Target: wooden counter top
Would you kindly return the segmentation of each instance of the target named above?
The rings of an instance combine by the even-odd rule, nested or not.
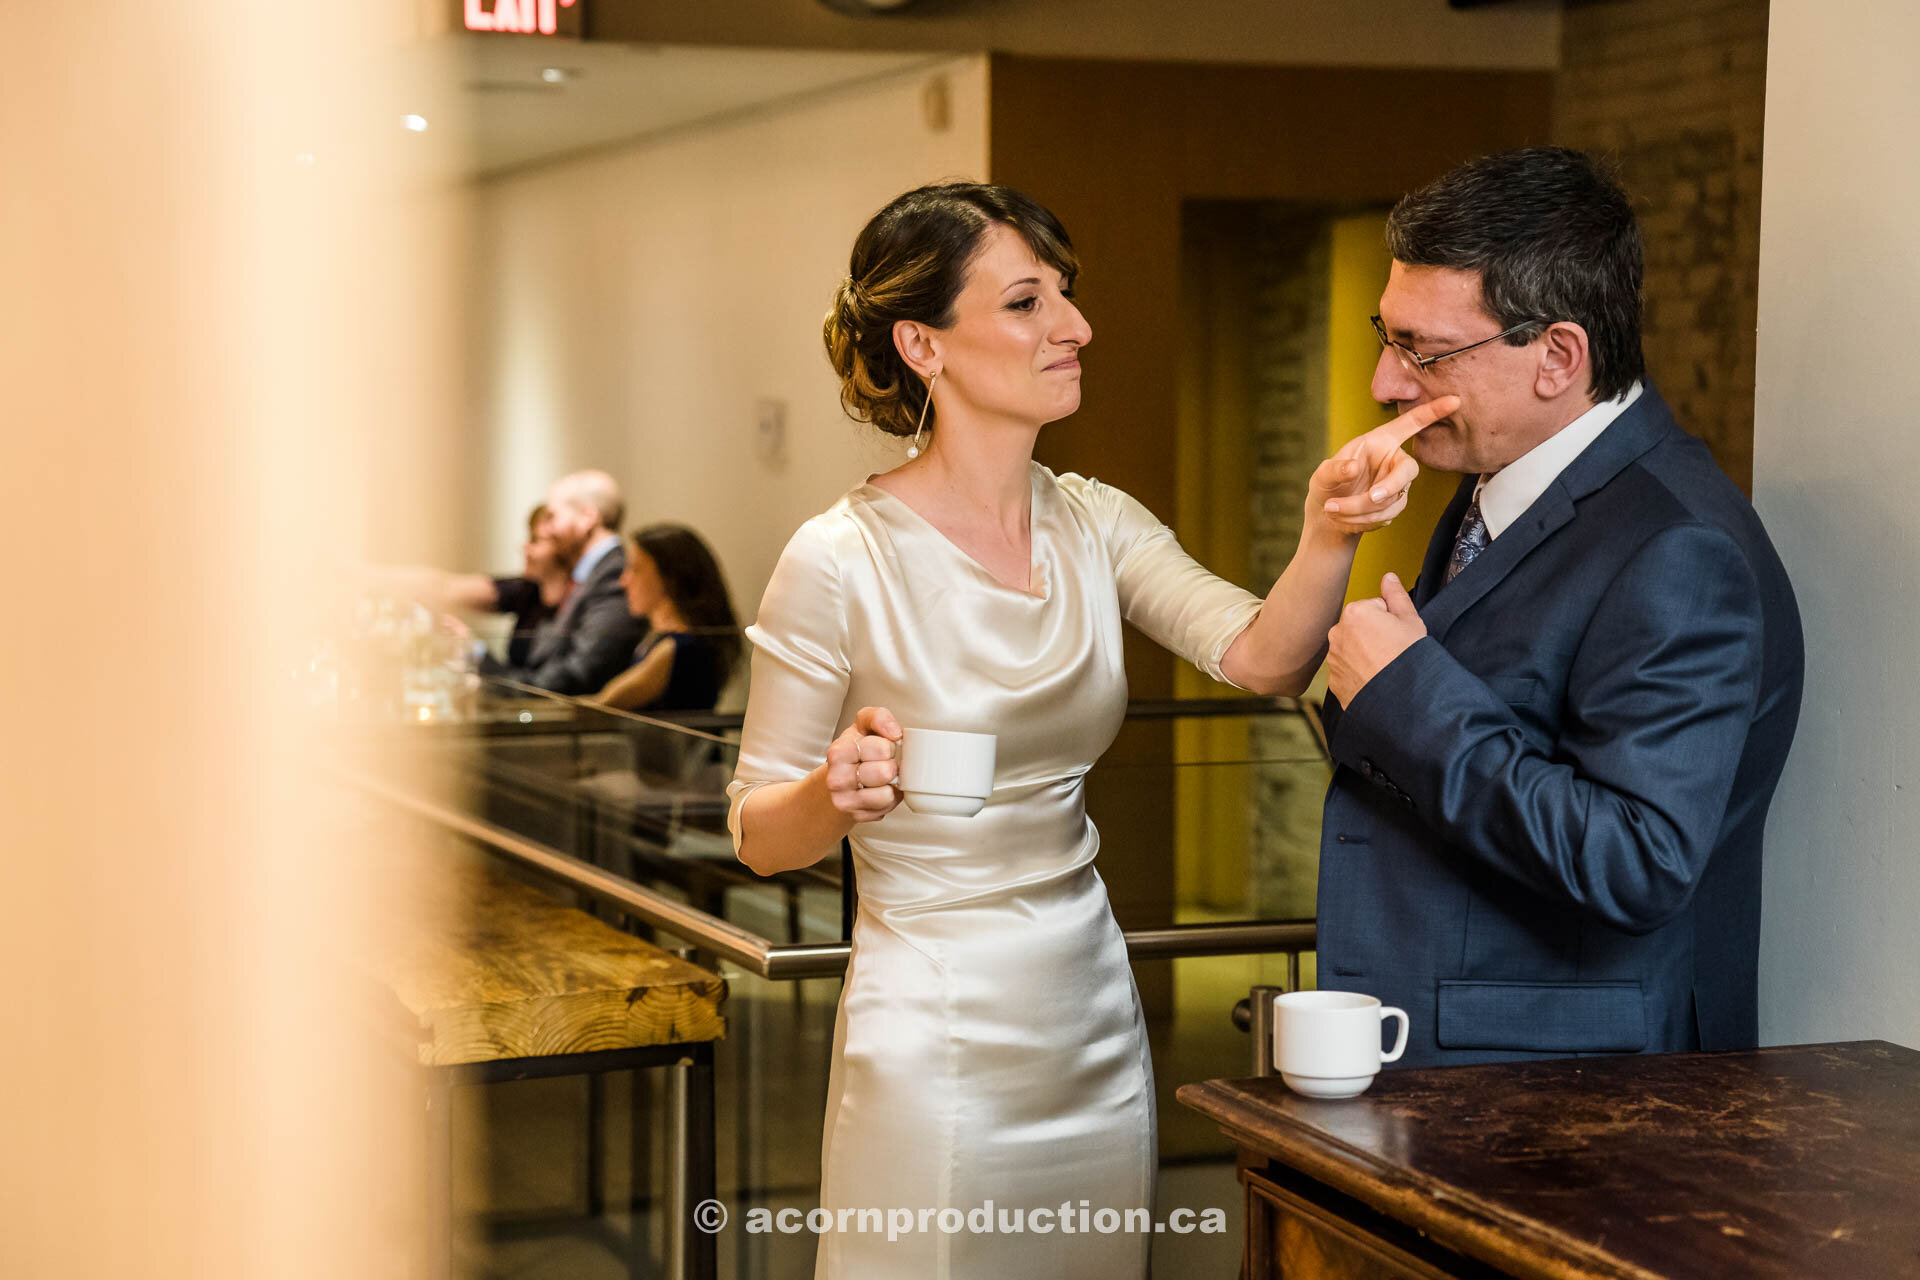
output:
[[[436,923],[393,941],[390,953],[375,958],[374,973],[391,987],[422,1027],[421,1063],[440,1066],[714,1040],[724,1034],[725,981],[715,975],[514,880],[484,860],[449,857],[421,880],[428,891],[427,918]]]
[[[1241,1147],[1243,1168],[1299,1174],[1508,1276],[1694,1280],[1861,1280],[1920,1276],[1920,1053],[1882,1041],[1726,1053],[1594,1058],[1384,1072],[1360,1099],[1324,1102],[1292,1094],[1278,1077],[1185,1084],[1178,1099],[1216,1120]]]

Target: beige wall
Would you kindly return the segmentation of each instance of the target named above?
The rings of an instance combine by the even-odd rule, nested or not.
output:
[[[595,0],[589,22],[593,38],[679,43],[788,47],[970,51],[984,49],[1017,55],[1337,66],[1407,66],[1518,69],[1552,68],[1559,57],[1560,4],[1552,0],[1524,0],[1471,11],[1453,9],[1446,0],[1179,0],[931,0],[893,16],[857,18],[834,13],[816,0],[730,0],[725,4],[664,4],[654,0]]]
[[[1913,677],[1916,636],[1920,636],[1920,510],[1911,491],[1920,463],[1907,356],[1920,306],[1920,168],[1912,163],[1920,90],[1910,54],[1920,46],[1920,10],[1864,0],[1774,0],[1768,74],[1754,480],[1755,500],[1792,574],[1807,631],[1808,677],[1800,731],[1769,827],[1762,943],[1762,1035],[1770,1043],[1877,1037],[1920,1046],[1920,850],[1920,684]]]
[[[605,466],[627,487],[631,523],[668,519],[690,523],[711,540],[728,574],[737,608],[750,620],[778,554],[794,529],[868,474],[897,464],[900,447],[844,416],[819,337],[820,324],[860,226],[893,195],[930,180],[986,176],[987,62],[967,56],[915,73],[477,187],[483,328],[479,344],[482,449],[490,459],[486,528],[470,540],[474,564],[514,565],[524,517],[553,475],[576,466]],[[765,398],[783,402],[788,413],[786,459],[773,464],[756,454],[756,404]],[[929,127],[922,98],[936,79],[947,85],[947,125]]]

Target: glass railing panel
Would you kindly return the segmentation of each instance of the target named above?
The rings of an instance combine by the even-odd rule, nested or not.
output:
[[[737,864],[725,826],[725,787],[735,761],[734,720],[708,716],[699,727],[610,711],[489,680],[464,714],[387,721],[381,739],[399,758],[431,753],[457,778],[446,802],[474,820],[616,874],[659,898],[688,904],[771,945],[843,939],[844,901],[837,857],[803,872],[762,879]],[[1238,711],[1216,705],[1190,716],[1177,706],[1145,704],[1088,781],[1088,809],[1104,835],[1099,867],[1120,921],[1137,936],[1169,926],[1248,928],[1255,922],[1311,916],[1320,802],[1330,772],[1312,719],[1284,704],[1263,703]],[[702,955],[730,983],[729,1034],[716,1051],[721,1193],[734,1209],[808,1207],[817,1203],[819,1143],[838,979],[773,980],[737,963]],[[1176,1103],[1172,1091],[1185,1081],[1249,1073],[1252,1047],[1229,1013],[1251,986],[1312,983],[1312,954],[1270,953],[1139,960],[1133,968],[1146,1010],[1159,1097],[1162,1198],[1169,1204],[1228,1208],[1236,1241],[1239,1220],[1229,1147],[1217,1130]],[[806,1270],[812,1237],[727,1233],[722,1274],[757,1276]],[[688,940],[641,927],[603,902],[580,899],[605,917],[675,948]],[[663,1185],[664,1168],[641,1175],[632,1188],[645,1199]]]
[[[814,866],[770,877],[758,876],[736,860],[727,826],[727,789],[738,751],[728,734],[692,727],[668,718],[618,712],[496,680],[486,680],[474,714],[463,719],[397,725],[392,737],[445,755],[446,767],[458,779],[457,796],[472,815],[758,934],[777,944],[830,942],[844,937],[839,855],[835,853]],[[725,727],[730,721],[708,715],[696,718]]]
[[[756,931],[775,943],[844,940],[844,888],[838,854],[800,871],[762,879],[737,862],[726,824],[727,788],[737,756],[737,717],[705,714],[695,724],[618,712],[489,679],[463,716],[391,722],[382,733],[396,750],[436,752],[459,784],[453,794],[477,817]],[[1099,866],[1124,929],[1310,919],[1313,914],[1321,803],[1330,773],[1313,716],[1283,700],[1250,700],[1185,712],[1196,704],[1138,704],[1117,744],[1087,777],[1087,805],[1103,839]]]

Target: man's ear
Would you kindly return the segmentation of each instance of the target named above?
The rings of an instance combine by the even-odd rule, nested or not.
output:
[[[1541,355],[1536,377],[1535,391],[1543,399],[1557,399],[1573,387],[1584,392],[1591,382],[1588,336],[1582,325],[1569,321],[1557,321],[1550,325],[1539,340]]]
[[[931,378],[941,367],[943,354],[938,332],[929,326],[915,321],[897,321],[893,328],[893,339],[897,351],[908,366],[924,378]]]

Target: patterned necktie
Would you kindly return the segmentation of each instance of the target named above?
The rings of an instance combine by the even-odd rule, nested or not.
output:
[[[1489,545],[1490,537],[1476,494],[1463,519],[1452,548],[1442,585],[1449,583]]]

